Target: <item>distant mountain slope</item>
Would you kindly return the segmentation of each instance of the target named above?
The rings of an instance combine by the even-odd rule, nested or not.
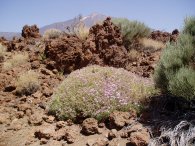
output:
[[[41,35],[42,34],[43,34],[45,30],[53,28],[58,29],[62,31],[66,31],[66,29],[69,25],[69,27],[76,22],[78,22],[79,19],[78,18],[74,18],[63,22],[59,22],[48,25],[45,26],[40,28]],[[92,13],[91,15],[86,16],[81,19],[81,21],[83,21],[86,26],[89,27],[93,26],[95,24],[100,21],[103,21],[107,16],[100,14],[96,13]]]
[[[4,37],[9,40],[11,40],[14,36],[19,37],[22,35],[18,32],[0,32],[0,37]]]
[[[44,26],[40,28],[40,33],[43,34],[45,30],[53,28],[58,29],[63,31],[67,31],[66,30],[67,27],[72,25],[73,24],[77,21],[78,21],[78,18],[74,18],[66,21],[60,22],[58,22]],[[83,21],[86,26],[89,27],[93,26],[95,24],[100,21],[103,21],[107,16],[101,14],[95,13],[93,13],[87,16],[83,17],[82,17],[81,21]],[[18,32],[0,32],[0,37],[2,36],[9,40],[13,38],[14,36],[19,37],[22,35]]]
[[[78,18],[74,18],[66,21],[60,22],[58,22],[44,26],[40,28],[40,33],[43,34],[45,30],[53,28],[58,29],[62,31],[66,31],[66,29],[69,25],[69,27],[75,23],[78,22]],[[87,27],[91,27],[92,26],[98,22],[103,21],[107,16],[101,14],[95,13],[93,13],[87,16],[83,17],[82,16],[81,22],[82,20]],[[9,40],[13,38],[14,36],[19,37],[22,35],[18,32],[0,32],[0,37],[2,36]]]

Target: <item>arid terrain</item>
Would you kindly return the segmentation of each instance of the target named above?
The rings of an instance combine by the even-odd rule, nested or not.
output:
[[[155,67],[167,42],[175,42],[180,31],[175,30],[171,33],[158,31],[153,31],[149,36],[139,40],[135,40],[131,46],[135,51],[128,50],[123,44],[123,38],[120,29],[111,22],[111,18],[108,17],[102,24],[97,24],[91,27],[86,39],[79,38],[77,35],[64,33],[57,37],[52,38],[41,36],[39,32],[39,28],[35,25],[31,26],[24,26],[22,32],[22,37],[13,39],[9,41],[3,38],[0,39],[0,43],[7,48],[0,60],[0,146],[36,146],[40,145],[55,146],[63,146],[67,145],[82,146],[147,146],[153,138],[161,133],[160,128],[164,123],[175,117],[168,115],[176,111],[175,107],[180,105],[174,101],[174,97],[163,95],[156,95],[141,102],[148,105],[140,114],[133,110],[125,111],[114,111],[105,119],[101,121],[91,117],[77,117],[76,121],[70,120],[63,120],[51,113],[49,106],[57,87],[74,71],[93,65],[105,67],[123,68],[131,74],[142,80],[147,84],[154,84],[152,79]],[[38,81],[33,80],[37,77]],[[27,83],[28,88],[25,87]]]

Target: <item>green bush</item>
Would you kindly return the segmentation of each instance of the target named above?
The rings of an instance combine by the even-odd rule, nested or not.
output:
[[[152,84],[144,79],[139,77],[134,74],[127,71],[123,69],[118,69],[110,67],[102,67],[94,65],[95,66],[90,66],[73,72],[60,84],[53,96],[53,98],[50,104],[50,112],[56,115],[60,119],[69,119],[76,120],[77,116],[88,117],[93,117],[99,120],[106,118],[111,111],[118,110],[127,111],[133,108],[133,109],[138,110],[140,106],[139,101],[144,98],[149,96],[155,92],[153,84]]]
[[[132,43],[138,39],[142,38],[147,37],[150,35],[151,31],[152,30],[143,23],[136,21],[129,21],[128,19],[122,18],[115,18],[111,20],[113,21],[112,22],[116,25],[121,29],[121,34],[122,32],[124,46],[125,46],[127,50],[131,49],[131,47]]]
[[[195,17],[187,17],[184,22],[185,25],[184,26],[183,32],[189,34],[193,36],[195,36]]]
[[[187,34],[181,34],[178,39],[176,43],[170,44],[168,44],[162,55],[154,74],[154,79],[157,87],[159,87],[163,92],[167,93],[167,92],[177,96],[180,96],[185,98],[188,100],[194,99],[195,97],[195,47],[193,44],[193,38],[191,35]]]

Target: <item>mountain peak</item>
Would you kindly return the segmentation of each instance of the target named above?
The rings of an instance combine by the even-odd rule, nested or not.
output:
[[[93,17],[94,17],[98,15],[102,15],[102,14],[95,12],[92,13],[88,16]]]

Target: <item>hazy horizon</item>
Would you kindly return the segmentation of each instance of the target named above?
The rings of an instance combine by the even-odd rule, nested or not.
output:
[[[158,0],[160,1],[148,0],[147,1],[141,0],[135,1],[131,0],[115,1],[116,0],[100,1],[93,1],[87,0],[83,1],[79,0],[68,1],[58,0],[52,2],[45,0],[32,0],[34,1],[19,0],[15,1],[11,0],[2,0],[0,7],[1,12],[0,15],[3,21],[1,21],[0,26],[0,32],[21,32],[22,27],[26,24],[28,25],[37,24],[39,28],[53,23],[65,21],[71,19],[80,14],[84,16],[90,15],[92,13],[96,12],[107,16],[118,17],[123,17],[127,18],[131,20],[137,20],[143,22],[147,25],[153,29],[161,30],[166,31],[171,31],[176,28],[181,30],[183,23],[183,21],[186,16],[195,16],[195,1],[191,0],[184,0],[186,1],[178,0]]]

